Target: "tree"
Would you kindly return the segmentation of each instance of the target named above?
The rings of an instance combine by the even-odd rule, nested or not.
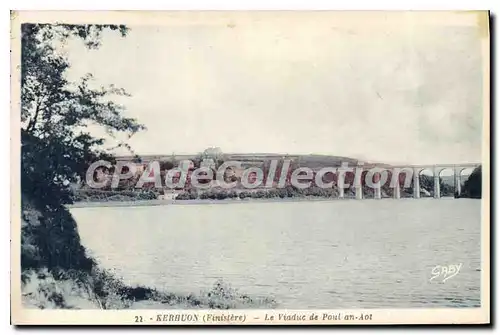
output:
[[[461,197],[476,198],[481,198],[482,196],[482,171],[481,166],[479,166],[473,171],[467,180],[464,185],[464,189],[461,195],[460,194]]]
[[[219,147],[212,147],[205,149],[202,154],[203,159],[204,158],[208,158],[212,159],[216,162],[224,159],[224,155],[222,151]]]
[[[434,195],[434,176],[423,174],[419,174],[419,181],[421,196],[425,196],[425,194],[421,191],[425,191],[429,193],[429,195]],[[444,196],[453,195],[453,187],[445,183],[441,177],[439,178],[440,188],[440,195]],[[405,189],[409,194],[413,194],[414,177],[412,177],[412,181],[409,188]],[[402,180],[400,177],[400,183]]]
[[[175,162],[171,161],[160,161],[159,164],[161,172],[173,169],[175,166]]]
[[[145,128],[134,119],[122,116],[123,107],[112,101],[113,96],[128,96],[125,90],[113,87],[92,88],[92,75],[88,74],[76,82],[69,82],[66,75],[70,66],[69,59],[57,51],[56,44],[71,38],[80,38],[90,50],[99,47],[101,32],[106,29],[120,32],[124,37],[128,29],[124,26],[106,25],[74,25],[22,24],[21,29],[21,169],[22,214],[23,222],[21,232],[22,258],[21,265],[23,269],[46,267],[52,271],[58,268],[84,270],[90,270],[95,262],[87,257],[81,244],[75,222],[63,204],[72,202],[71,184],[85,179],[86,171],[91,162],[101,159],[114,160],[113,156],[103,148],[104,139],[92,136],[86,129],[89,125],[102,126],[111,137],[119,133],[127,133],[128,137]],[[119,145],[131,149],[124,141]],[[30,253],[25,250],[36,250]]]
[[[145,127],[132,118],[122,116],[124,107],[112,101],[112,96],[130,96],[125,90],[113,86],[96,88],[92,87],[93,74],[88,74],[76,82],[70,82],[65,78],[70,65],[68,58],[56,50],[57,44],[71,38],[80,38],[89,49],[99,48],[101,32],[107,30],[118,31],[124,38],[128,30],[125,26],[108,25],[24,24],[21,28],[22,49],[21,54],[21,140],[22,144],[21,155],[22,169],[21,188],[23,193],[31,195],[33,199],[41,199],[54,204],[71,203],[69,184],[84,180],[86,171],[90,163],[99,159],[113,160],[113,156],[103,148],[104,138],[95,137],[85,129],[92,124],[103,127],[108,135],[114,137],[119,133],[127,134],[128,138]],[[125,142],[121,141],[118,145],[132,150]]]

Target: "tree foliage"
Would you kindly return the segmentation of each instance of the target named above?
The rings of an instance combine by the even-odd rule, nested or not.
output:
[[[463,193],[459,196],[464,197],[480,199],[482,196],[482,169],[480,165],[479,167],[475,168],[465,183]]]
[[[76,82],[67,80],[67,72],[71,65],[67,56],[63,54],[57,46],[71,38],[79,38],[89,50],[99,48],[101,35],[104,30],[116,31],[125,37],[128,30],[124,25],[81,25],[23,24],[21,28],[22,47],[21,58],[21,131],[22,191],[36,199],[42,199],[55,204],[71,202],[69,184],[84,178],[89,163],[99,159],[112,160],[112,155],[103,148],[104,138],[97,137],[88,130],[90,126],[101,126],[109,136],[114,137],[120,133],[128,134],[128,138],[145,127],[132,118],[123,117],[124,106],[113,102],[113,96],[130,96],[125,90],[114,86],[94,88],[92,74],[88,74]],[[126,142],[122,141],[117,145],[130,149]]]

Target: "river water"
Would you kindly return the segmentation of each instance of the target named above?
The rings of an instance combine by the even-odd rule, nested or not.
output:
[[[480,307],[480,242],[481,238],[480,201],[467,199],[385,199],[381,200],[358,200],[263,202],[258,201],[210,204],[181,204],[158,206],[99,207],[72,208],[71,211],[77,221],[83,244],[101,265],[123,278],[126,283],[144,285],[168,291],[188,294],[210,289],[218,279],[243,293],[276,299],[277,308],[303,309],[430,307]],[[436,266],[460,265],[459,273],[444,281],[444,274],[430,280],[438,271]]]

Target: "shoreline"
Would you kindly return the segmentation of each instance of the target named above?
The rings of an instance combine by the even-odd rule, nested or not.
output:
[[[102,201],[78,202],[65,206],[68,208],[102,207],[134,207],[155,206],[178,205],[190,205],[213,204],[226,204],[249,203],[258,202],[262,203],[267,202],[291,202],[316,201],[351,200],[349,199],[326,199],[328,198],[320,199],[295,198],[283,199],[271,199],[267,198],[257,199],[247,198],[249,199],[225,199],[221,200],[207,199],[175,200],[147,200],[125,201]]]
[[[362,201],[399,200],[420,200],[424,199],[441,200],[457,200],[459,199],[450,196],[437,199],[430,197],[415,199],[411,197],[398,199],[388,198],[377,199],[371,198],[364,199],[346,198],[342,199],[338,198],[300,198],[296,197],[281,199],[283,198],[266,198],[258,199],[252,198],[236,200],[232,199],[225,199],[221,200],[207,199],[177,200],[147,200],[125,201],[101,201],[81,202],[65,205],[67,209],[78,208],[105,207],[140,207],[155,206],[178,205],[195,205],[224,204],[258,203],[289,202],[299,202],[312,201],[316,202],[335,201],[350,201],[348,200]],[[462,199],[471,199],[469,198],[459,198]]]

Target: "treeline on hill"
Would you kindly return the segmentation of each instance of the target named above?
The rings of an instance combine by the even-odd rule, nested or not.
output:
[[[318,186],[316,182],[316,172],[313,172],[310,186],[306,188],[297,188],[291,184],[292,172],[299,168],[298,162],[292,161],[286,173],[284,187],[278,188],[277,185],[281,178],[283,160],[278,162],[271,187],[265,189],[270,168],[270,161],[264,161],[260,166],[263,172],[263,180],[260,186],[253,189],[245,188],[239,175],[232,168],[227,168],[224,174],[224,179],[227,183],[234,182],[235,186],[229,189],[218,187],[212,187],[203,189],[193,187],[191,180],[191,175],[194,170],[200,167],[204,158],[201,153],[194,161],[189,169],[184,187],[175,188],[178,194],[176,200],[212,199],[210,200],[241,199],[310,197],[331,198],[339,198],[339,189],[336,184],[338,176],[332,172],[325,173],[322,178],[323,183],[333,183],[331,187],[325,188]],[[157,188],[153,182],[146,183],[140,188],[135,188],[143,172],[139,170],[134,177],[120,181],[117,188],[111,188],[111,181],[109,177],[113,174],[114,170],[104,171],[108,176],[108,182],[107,186],[98,190],[85,188],[76,193],[74,201],[116,201],[151,200],[163,195],[168,188],[165,183],[165,176],[168,171],[178,167],[178,163],[173,159],[166,161],[161,161],[160,165],[162,188]],[[422,174],[420,178],[420,186],[422,196],[432,196],[434,188],[434,177]],[[344,189],[344,198],[355,198],[354,179],[356,175],[352,172],[345,172],[345,183],[352,186]],[[207,179],[200,180],[199,184],[206,184],[216,179],[216,171],[224,163],[224,159],[219,157],[211,168],[211,176],[207,173],[202,173]],[[401,190],[401,197],[413,197],[413,179],[408,188],[404,188],[406,175],[401,172],[399,179]],[[364,198],[374,198],[374,189],[366,184],[367,171],[363,171],[361,178]],[[394,190],[390,186],[392,175],[388,170],[388,178],[381,188],[383,198],[392,197]],[[452,196],[455,188],[447,184],[440,179],[441,196]],[[250,184],[254,183],[257,177],[256,173],[250,173],[247,180]],[[180,174],[173,176],[173,181],[177,182],[180,178]]]

